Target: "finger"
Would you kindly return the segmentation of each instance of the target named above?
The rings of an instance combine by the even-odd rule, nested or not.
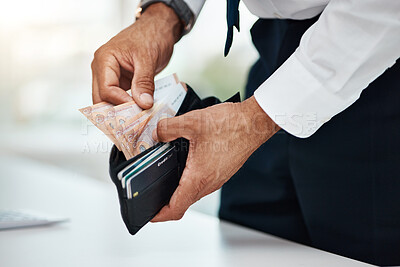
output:
[[[176,117],[169,118],[163,119],[158,122],[157,127],[153,133],[153,139],[162,142],[167,142],[172,141],[178,138],[183,137],[190,140],[195,130],[193,126],[194,126],[193,120],[188,112],[187,114]]]
[[[118,105],[127,102],[132,101],[132,99],[126,91],[119,87],[119,80],[121,75],[120,70],[120,66],[118,62],[114,56],[104,56],[100,58],[96,64],[97,73],[96,78],[99,89],[99,93],[101,100],[114,104]]]
[[[118,87],[114,86],[108,86],[107,88],[107,92],[103,92],[101,95],[102,100],[113,104],[115,105],[119,105],[125,103],[130,102],[132,101],[132,97],[127,94],[126,91]]]
[[[129,67],[131,66],[126,64],[128,63],[125,63],[123,67],[122,65],[120,69],[121,73],[121,77],[125,77],[131,81],[133,77],[133,67]],[[122,63],[124,62],[119,62]],[[124,68],[126,67],[127,69]]]
[[[131,85],[133,76],[133,73],[129,71],[128,71],[121,67],[120,70],[121,71],[119,87],[125,90],[126,91],[130,89],[131,89]]]
[[[101,100],[99,92],[99,88],[97,83],[97,79],[96,81],[95,77],[93,73],[92,78],[92,98],[93,104],[97,104],[97,103],[101,102]]]
[[[119,82],[120,88],[121,88],[126,91],[127,89],[128,91],[131,87],[131,83],[132,79],[130,79],[124,76],[123,75],[120,79],[120,84]]]
[[[140,107],[144,109],[148,109],[152,107],[154,101],[153,97],[154,91],[154,81],[155,71],[150,64],[142,63],[139,61],[135,61],[135,68],[131,86],[132,96],[134,100]]]
[[[181,181],[179,185],[170,200],[169,204],[163,207],[159,213],[150,221],[155,222],[160,222],[174,220],[180,220],[184,215],[188,208],[197,200],[199,193],[198,187],[196,187],[194,183],[195,179],[187,179],[189,171],[186,167],[182,176]]]

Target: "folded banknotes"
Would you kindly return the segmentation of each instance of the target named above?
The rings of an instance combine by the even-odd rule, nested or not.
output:
[[[186,95],[186,85],[180,82],[176,74],[174,74],[155,81],[154,104],[152,108],[147,110],[143,110],[133,101],[116,106],[106,102],[101,102],[97,104],[80,109],[80,112],[85,116],[113,142],[120,151],[122,151],[126,159],[130,159],[158,143],[152,137],[152,132],[156,127],[159,120],[175,116]]]

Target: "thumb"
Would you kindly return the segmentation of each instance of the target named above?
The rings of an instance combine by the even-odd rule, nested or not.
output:
[[[190,140],[194,131],[193,124],[190,122],[191,118],[185,115],[181,115],[181,116],[163,119],[159,121],[156,128],[153,133],[153,139],[162,142],[167,142],[172,141],[178,138],[183,137]]]
[[[145,109],[149,109],[153,106],[154,98],[153,100],[154,88],[154,80],[155,72],[152,67],[148,64],[142,64],[138,63],[140,64],[136,64],[133,78],[131,88],[132,96],[134,100],[141,108]]]

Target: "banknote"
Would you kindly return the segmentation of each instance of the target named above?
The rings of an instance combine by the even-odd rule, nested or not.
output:
[[[175,116],[186,94],[187,89],[185,84],[180,82],[176,74],[174,74],[155,81],[154,104],[151,109],[145,110],[141,109],[134,100],[120,105],[115,106],[107,102],[103,102],[84,108],[80,109],[81,113],[87,117],[94,125],[110,138],[110,139],[125,156],[128,160],[157,143],[152,137],[152,132],[156,127],[159,120]]]
[[[121,142],[126,138],[123,134],[123,129],[124,131],[126,121],[140,114],[143,110],[133,101],[116,106],[114,106],[109,109],[109,113],[111,117],[106,125],[107,129],[116,139],[120,146],[120,150],[121,150],[126,154],[130,154],[127,147],[123,145],[127,142]]]
[[[158,110],[160,106],[160,103],[155,103],[151,109],[142,111],[141,113],[134,117],[126,121],[122,130],[121,135],[117,136],[117,141],[125,147],[128,151],[128,157],[132,157],[136,155],[133,152],[133,147],[135,147],[136,142],[138,138],[142,133],[145,126],[153,116]]]
[[[87,107],[78,110],[82,113],[82,114],[107,136],[117,147],[120,151],[121,149],[120,145],[115,136],[114,133],[110,132],[107,126],[108,123],[112,120],[114,116],[112,108],[115,106],[111,104],[106,102],[100,102],[100,103]]]
[[[128,135],[125,134],[127,127],[133,128],[131,124],[127,125],[127,122],[137,121],[142,116],[150,113],[153,111],[141,113],[143,110],[133,101],[127,103],[113,107],[114,113],[110,110],[108,114],[113,114],[116,118],[110,118],[106,126],[111,133],[115,136],[117,141],[120,145],[121,150],[130,157],[132,157],[131,152],[127,146],[127,145],[132,143],[135,139],[132,139],[132,134]],[[158,103],[162,99],[169,93],[171,88],[175,87],[180,82],[176,74],[174,74],[155,81],[154,99],[154,103]],[[140,121],[143,123],[148,116],[144,116]],[[126,139],[129,137],[129,140]]]
[[[136,108],[136,104],[130,102],[116,107],[114,107],[116,119],[116,124],[115,135],[123,151],[127,158],[130,158],[138,154],[145,149],[155,144],[154,140],[152,138],[152,134],[146,125],[150,122],[154,124],[155,121],[161,119],[158,113],[163,107],[163,101],[172,95],[173,96],[182,92],[182,86],[176,74],[174,74],[159,80],[155,81],[154,105],[151,109],[142,111]],[[177,113],[171,111],[169,117],[173,116]],[[138,139],[140,142],[140,146],[137,145]],[[134,105],[130,110],[129,105]],[[179,84],[180,89],[176,89]],[[147,133],[143,134],[144,130]],[[146,135],[150,132],[149,136]],[[185,92],[188,89],[184,89]],[[157,123],[155,123],[154,129]]]
[[[157,127],[157,124],[161,119],[173,117],[176,113],[167,105],[161,105],[158,111],[154,113],[148,117],[147,122],[140,130],[138,137],[134,141],[133,145],[130,149],[133,155],[136,155],[144,151],[157,143],[153,138],[152,135],[153,130]]]
[[[170,94],[170,89],[174,87],[178,84],[180,83],[180,82],[176,74],[172,74],[161,79],[155,81],[154,101],[154,102],[158,102],[166,96]]]
[[[133,155],[137,155],[150,147],[156,144],[156,142],[151,135],[156,128],[158,123],[161,119],[168,118],[175,116],[181,105],[186,94],[186,91],[180,83],[173,88],[171,90],[171,94],[170,94],[160,101],[158,105],[154,111],[146,118],[146,122],[141,129],[139,126],[139,131],[137,134],[137,138],[138,139],[134,138],[132,143],[128,144],[133,146],[128,149],[133,152]]]

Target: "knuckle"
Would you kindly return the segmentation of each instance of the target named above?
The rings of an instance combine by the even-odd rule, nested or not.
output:
[[[191,126],[191,128],[194,133],[199,133],[202,129],[202,127],[201,122],[200,124],[198,120],[193,120]]]
[[[136,87],[137,87],[148,92],[148,93],[152,93],[154,89],[154,82],[152,77],[150,76],[152,75],[147,75],[145,76],[141,76],[136,82]]]
[[[94,53],[94,59],[98,59],[102,57],[104,54],[105,50],[104,46],[101,46],[101,47],[97,49]]]
[[[157,131],[158,133],[162,133],[167,130],[168,126],[168,120],[166,119],[162,119],[158,122],[157,127]]]
[[[192,197],[195,199],[198,195],[202,194],[201,193],[208,184],[208,179],[204,178],[201,178],[195,185],[194,187],[195,193]]]
[[[101,98],[103,101],[110,102],[112,99],[112,95],[110,91],[111,90],[100,89],[99,93]]]
[[[101,62],[109,60],[112,56],[113,54],[113,50],[109,47],[105,45],[103,45],[95,51],[94,56],[93,62],[101,61],[99,62]]]
[[[162,141],[164,140],[164,133],[165,129],[162,125],[161,121],[160,121],[157,126],[156,130],[157,134],[159,140]]]
[[[202,177],[199,181],[199,186],[201,189],[205,188],[208,184],[208,179],[203,177],[203,179]]]
[[[179,212],[175,212],[172,217],[174,221],[175,220],[179,220],[183,218],[184,214],[185,213]]]
[[[149,54],[149,58],[153,58],[153,61],[156,62],[158,61],[160,56],[160,52],[162,49],[161,50],[159,44],[155,43],[152,43],[148,49],[149,50],[147,50]]]
[[[93,59],[91,65],[92,70],[95,69],[98,64],[103,61],[103,60],[105,53],[105,49],[103,45],[102,47],[98,48],[94,53]]]
[[[170,203],[170,212],[168,217],[172,220],[180,220],[183,216],[184,214],[185,213],[180,211],[177,205],[171,205]]]
[[[94,70],[96,66],[96,62],[94,58],[91,63],[91,67],[92,71]]]
[[[164,118],[158,122],[157,129],[157,133],[162,137],[166,137],[169,135],[174,135],[179,134],[180,126],[178,125],[174,122],[175,118]]]
[[[192,133],[199,133],[202,129],[203,125],[202,127],[201,121],[199,115],[201,115],[197,112],[193,112],[188,116],[186,116],[184,122],[184,126]]]

